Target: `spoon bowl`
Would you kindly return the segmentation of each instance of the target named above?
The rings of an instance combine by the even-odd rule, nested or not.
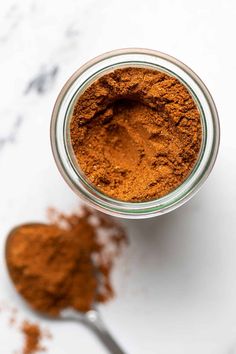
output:
[[[60,312],[58,316],[52,316],[46,313],[39,312],[42,316],[52,318],[50,319],[69,321],[74,321],[82,323],[91,329],[96,334],[106,347],[110,353],[115,354],[125,354],[125,353],[120,346],[112,336],[104,324],[99,312],[94,304],[93,308],[85,313],[77,311],[72,308],[68,308],[64,309]],[[26,224],[22,224],[12,229],[9,233],[6,240],[5,249],[5,255],[6,263],[9,275],[14,285],[15,283],[12,275],[11,268],[9,261],[13,241],[16,236],[19,229],[23,227],[25,228],[35,226],[47,226],[43,223],[28,223]],[[28,300],[24,299],[26,302]]]

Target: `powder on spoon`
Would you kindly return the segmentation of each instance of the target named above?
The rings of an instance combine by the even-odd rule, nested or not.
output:
[[[198,158],[202,139],[202,131],[200,113],[191,93],[184,84],[174,77],[156,70],[137,67],[129,67],[118,69],[102,76],[94,82],[77,98],[72,115],[70,126],[70,134],[73,150],[80,169],[88,180],[99,190],[110,197],[124,201],[140,202],[159,198],[169,193],[180,185],[190,174]]]
[[[114,259],[126,241],[124,230],[111,219],[101,214],[84,209],[81,215],[75,214],[68,216],[54,211],[50,212],[52,222],[48,224],[33,224],[20,227],[12,236],[7,246],[6,255],[9,272],[17,290],[31,306],[35,310],[54,316],[59,315],[60,311],[66,308],[73,308],[79,311],[85,312],[91,309],[94,303],[108,301],[114,293],[110,277]]]

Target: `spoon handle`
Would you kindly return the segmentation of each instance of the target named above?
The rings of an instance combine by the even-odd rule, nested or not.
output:
[[[104,344],[110,352],[112,354],[125,354],[125,353],[118,344],[108,331],[103,322],[97,311],[93,310],[92,310],[86,313],[86,321],[87,323],[90,327],[94,331]]]

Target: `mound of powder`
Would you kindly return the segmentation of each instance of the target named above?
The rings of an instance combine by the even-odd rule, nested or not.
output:
[[[34,324],[29,322],[30,321],[24,321],[22,325],[21,330],[24,336],[24,343],[23,354],[31,354],[35,353],[39,351],[41,352],[46,350],[41,344],[41,340],[43,336],[41,329],[38,324]]]
[[[31,224],[18,228],[9,241],[6,252],[8,270],[17,290],[30,305],[33,309],[56,317],[62,309],[69,308],[84,312],[90,310],[95,302],[105,302],[113,296],[113,289],[110,279],[114,258],[119,252],[126,239],[123,229],[109,218],[97,213],[84,210],[81,215],[75,214],[68,216],[52,211],[50,214],[53,221],[51,224]]]
[[[151,200],[164,196],[179,186],[188,176],[192,170],[198,158],[202,137],[200,113],[189,91],[178,79],[156,70],[133,67],[119,69],[102,76],[94,82],[77,98],[71,119],[70,130],[71,141],[75,156],[81,170],[89,181],[99,190],[110,197],[125,201],[141,202]]]

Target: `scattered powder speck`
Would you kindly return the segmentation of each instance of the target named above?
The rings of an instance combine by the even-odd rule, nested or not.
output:
[[[29,322],[30,321],[24,321],[21,327],[21,330],[24,336],[24,345],[22,354],[31,354],[35,353],[39,351],[44,351],[47,349],[41,345],[41,341],[43,337],[43,335],[41,329],[38,324],[34,324]]]
[[[23,344],[21,348],[15,351],[11,354],[30,354],[46,352],[47,348],[42,344],[43,340],[48,340],[52,339],[52,335],[48,329],[42,329],[38,323],[33,323],[28,320],[22,319],[22,315],[19,313],[18,309],[4,302],[0,304],[1,313],[5,312],[7,321],[9,327],[18,331],[23,335]]]

